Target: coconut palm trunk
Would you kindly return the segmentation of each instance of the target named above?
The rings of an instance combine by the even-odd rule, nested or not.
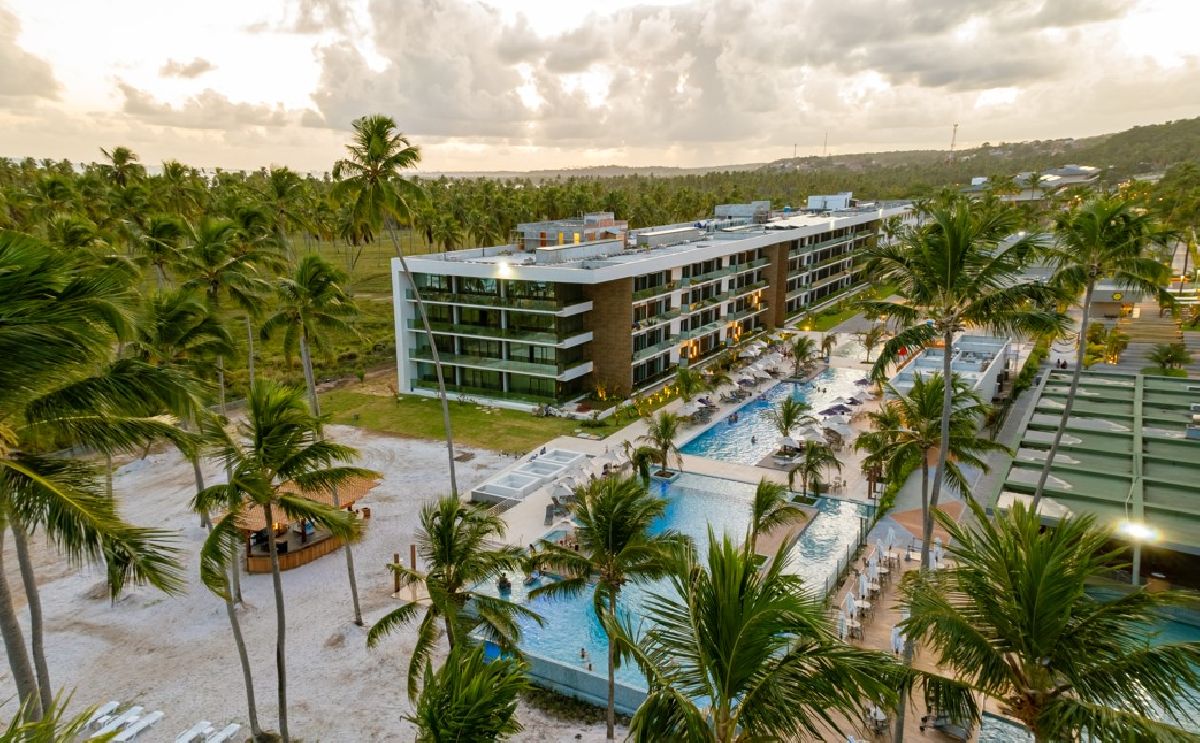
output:
[[[233,601],[239,604],[243,602],[240,580],[241,548],[241,543],[239,540],[231,567],[231,588]],[[218,354],[216,362],[219,398],[219,408],[222,419],[227,418],[225,389],[224,356]],[[227,481],[232,481],[232,468],[228,462],[226,466]]]
[[[43,710],[50,709],[53,703],[53,693],[44,646],[44,626],[42,608],[33,567],[29,554],[27,533],[13,520],[10,525],[26,598],[30,621],[30,634],[32,658],[40,694],[40,702]]]
[[[250,318],[248,315],[245,320],[248,337],[248,341],[247,362],[249,378],[249,383],[252,388],[255,380],[254,340],[254,333]]]
[[[251,668],[246,645],[240,626],[233,598],[230,594],[224,598],[225,608],[230,624],[241,667],[247,698],[247,712],[253,740],[258,741],[261,737],[262,732],[257,715],[257,709]],[[240,549],[231,567],[233,574],[239,570]]]
[[[616,647],[610,636],[607,643],[607,691],[606,728],[607,740],[611,741],[615,740],[615,675]],[[616,615],[615,609],[617,596],[620,591],[614,590],[611,597],[611,604],[609,608],[610,619],[615,627]]]
[[[13,678],[17,689],[18,700],[28,705],[26,718],[31,721],[41,720],[42,708],[36,676],[32,666],[12,600],[12,595],[5,576],[3,561],[3,548],[4,530],[0,528],[0,629]]]
[[[921,570],[928,570],[932,536],[933,511],[937,508],[944,477],[945,468],[949,455],[951,414],[953,405],[953,389],[951,363],[953,339],[953,328],[951,327],[943,333],[944,348],[943,367],[943,405],[941,423],[941,440],[938,453],[937,466],[927,504],[923,511],[923,528],[921,552]]]
[[[301,357],[309,398],[310,409],[314,417],[320,418],[320,408],[315,383],[315,377],[312,365],[306,330],[302,325],[300,329],[300,345]],[[364,626],[357,587],[352,547],[347,541],[343,548],[345,552],[349,584],[351,592],[354,616],[354,623],[358,626]],[[334,508],[341,508],[337,489],[335,485],[331,490],[331,503]],[[323,432],[317,434],[323,438]]]
[[[394,225],[389,223],[388,230],[403,272],[411,290],[426,337],[429,343],[436,376],[445,432],[451,493],[458,497],[452,428],[442,366],[436,342],[429,323],[425,307],[418,288],[409,269],[396,235]]]
[[[272,574],[272,581],[276,611],[277,634],[276,643],[277,691],[280,735],[284,743],[288,743],[289,737],[287,722],[286,642],[286,622],[285,609],[278,552],[273,531],[273,510],[270,502],[263,505],[266,527],[268,531],[268,549]]]
[[[1044,488],[1071,414],[1083,368],[1087,345],[1086,336],[1090,312],[1090,304],[1094,289],[1095,279],[1090,279],[1085,290],[1080,329],[1078,336],[1078,347],[1075,366],[1061,416],[1036,485],[1033,500],[1033,509],[1036,514],[1044,493]]]

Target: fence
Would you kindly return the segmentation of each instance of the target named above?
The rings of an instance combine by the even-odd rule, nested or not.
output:
[[[839,556],[833,573],[826,578],[822,596],[828,601],[832,595],[845,578],[851,566],[861,550],[867,543],[867,537],[870,527],[867,525],[875,523],[870,516],[861,516],[860,521],[860,527],[854,542],[846,545],[843,554]]]

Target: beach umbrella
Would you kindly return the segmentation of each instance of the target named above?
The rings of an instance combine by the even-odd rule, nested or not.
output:
[[[894,653],[899,654],[903,652],[905,641],[903,633],[898,625],[893,625],[890,636],[890,642],[891,648]]]
[[[848,442],[857,437],[857,432],[849,426],[844,424],[836,424],[838,425],[829,426],[828,428],[841,436],[843,440]]]
[[[766,379],[770,377],[770,376],[765,370],[761,369],[752,369],[752,376],[758,379]]]
[[[865,572],[859,574],[859,595],[865,600],[868,595],[868,578]]]
[[[801,446],[793,437],[782,437],[778,440],[777,445],[782,448],[788,448],[797,449]]]
[[[867,564],[869,570],[872,566],[877,566],[878,556],[878,549],[868,557]]]
[[[843,611],[850,617],[855,617],[857,609],[854,596],[853,591],[848,591],[845,595],[843,602]]]
[[[739,353],[739,358],[747,359],[750,358],[755,358],[760,355],[760,351],[756,348],[751,347],[746,349]]]
[[[824,416],[829,416],[838,414],[838,410],[834,407],[830,407],[822,410],[817,414]]]
[[[848,425],[851,421],[843,415],[834,415],[827,417],[824,421],[826,425]]]
[[[855,380],[854,384],[860,386],[869,386],[872,382],[867,378],[860,378],[862,379]]]
[[[870,582],[878,582],[879,578],[878,565],[876,561],[872,560],[868,565],[867,572],[867,577]]]
[[[737,379],[737,384],[746,386],[750,386],[754,383],[752,379],[748,377],[741,377]]]
[[[574,495],[573,489],[564,482],[559,480],[553,487],[551,493],[552,497],[559,499],[570,498]]]
[[[758,339],[749,344],[749,347],[754,348],[761,349],[766,348],[768,344],[764,340]]]
[[[847,639],[848,620],[844,610],[838,613],[837,628],[838,637],[843,640]]]

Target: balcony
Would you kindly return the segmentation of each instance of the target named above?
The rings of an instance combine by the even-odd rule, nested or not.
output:
[[[632,358],[634,363],[659,354],[673,348],[679,341],[673,337],[653,345],[634,351]]]
[[[767,286],[768,282],[764,280],[739,288],[732,288],[726,293],[730,295],[730,298],[737,298],[754,292],[764,288]]]
[[[810,287],[810,288],[814,290],[849,276],[850,272],[847,270],[843,270],[821,279],[812,281]]]
[[[580,376],[572,373],[580,367],[585,366],[590,370],[592,363],[589,359],[570,362],[548,363],[539,363],[495,358],[442,353],[439,360],[445,365],[460,366],[496,371],[518,373],[540,377],[555,378]],[[432,362],[432,354],[426,349],[416,349],[409,355],[412,360],[423,362]]]
[[[568,347],[591,340],[592,331],[556,332],[523,331],[518,329],[464,324],[454,324],[431,322],[430,329],[436,334],[482,337],[521,342],[539,345],[548,345]],[[414,332],[423,333],[424,327],[419,319],[409,319],[407,325]]]
[[[740,271],[738,266],[725,267],[703,274],[687,278],[684,278],[679,281],[679,286],[684,287],[695,286],[732,275]]]
[[[738,264],[731,266],[735,274],[742,273],[765,266],[770,262],[770,258],[760,258],[748,263]]]
[[[673,319],[680,316],[683,312],[683,308],[677,307],[669,310],[667,312],[645,318],[634,322],[635,331],[645,330],[668,322]]]
[[[636,302],[670,293],[677,288],[676,282],[670,281],[664,284],[640,290],[633,292],[632,301]]]
[[[430,303],[451,304],[536,312],[548,312],[560,316],[568,316],[592,309],[593,303],[589,300],[581,301],[570,304],[563,304],[556,300],[528,299],[507,298],[496,295],[470,294],[434,291],[426,289],[421,292],[422,300]],[[411,290],[406,290],[406,297],[411,302],[415,302],[415,296]]]
[[[722,318],[715,321],[691,330],[687,330],[680,333],[678,337],[679,340],[685,340],[702,337],[720,329],[727,324],[728,319]]]
[[[746,318],[759,314],[767,309],[767,305],[760,305],[759,307],[740,311],[726,315],[722,320],[728,323],[737,322]]]

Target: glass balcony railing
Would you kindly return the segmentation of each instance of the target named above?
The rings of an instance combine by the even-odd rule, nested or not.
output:
[[[667,322],[681,315],[683,311],[681,307],[675,307],[665,312],[642,319],[634,322],[635,330],[644,330]]]
[[[676,339],[671,338],[641,349],[635,350],[632,357],[633,361],[637,362],[668,350],[675,346],[679,341]]]
[[[570,369],[589,363],[587,359],[568,362],[542,363],[476,356],[440,353],[439,358],[444,365],[464,366],[488,370],[513,372],[544,377],[556,377]],[[411,354],[411,358],[418,361],[432,362],[432,356],[428,349],[416,349]]]
[[[851,275],[849,271],[843,270],[820,279],[814,279],[811,283],[811,288],[815,289]]]
[[[632,296],[633,301],[639,301],[669,293],[677,288],[676,282],[671,281],[664,284],[635,291]]]
[[[484,306],[520,310],[545,311],[558,311],[570,305],[554,300],[506,298],[497,295],[471,294],[435,291],[426,289],[421,291],[421,299],[428,302]],[[415,300],[413,292],[409,289],[406,296],[410,300]]]
[[[682,278],[678,284],[682,287],[694,286],[718,279],[726,277],[738,272],[739,267],[735,266],[725,267],[703,274],[687,278]]]
[[[579,333],[560,334],[551,332],[522,331],[510,328],[503,328],[465,324],[455,324],[431,322],[430,327],[433,332],[441,334],[467,335],[535,343],[554,344]],[[423,331],[424,327],[419,319],[408,319],[408,327],[413,330]]]
[[[760,258],[748,263],[737,264],[731,267],[734,271],[734,273],[743,273],[747,271],[759,268],[766,265],[770,262],[770,258]]]
[[[701,337],[719,329],[729,322],[724,318],[722,318],[691,330],[685,330],[678,335],[679,339],[683,340]]]

